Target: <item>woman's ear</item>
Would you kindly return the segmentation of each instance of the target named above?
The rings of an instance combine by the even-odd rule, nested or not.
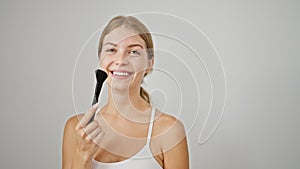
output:
[[[154,60],[153,56],[152,58],[148,60],[148,68],[146,69],[146,73],[151,73],[153,70]]]

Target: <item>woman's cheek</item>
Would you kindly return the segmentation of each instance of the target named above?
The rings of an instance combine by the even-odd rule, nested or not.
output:
[[[144,60],[144,58],[142,59],[138,59],[133,62],[134,67],[135,71],[136,72],[140,72],[144,71],[149,67],[148,62],[146,58]]]
[[[113,59],[109,57],[105,56],[101,56],[101,60],[100,58],[99,63],[100,69],[106,71],[108,74],[108,68],[111,64],[113,61]]]

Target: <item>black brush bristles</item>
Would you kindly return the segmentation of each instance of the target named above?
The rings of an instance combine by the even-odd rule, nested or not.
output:
[[[96,84],[94,96],[92,104],[93,105],[97,103],[98,103],[98,99],[102,88],[103,84],[107,77],[108,76],[107,73],[102,70],[98,69],[95,71],[97,82]],[[89,123],[93,121],[94,119],[95,113],[89,121]]]

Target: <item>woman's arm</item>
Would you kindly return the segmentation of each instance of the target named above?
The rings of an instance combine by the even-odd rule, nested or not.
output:
[[[163,159],[163,168],[166,169],[189,169],[189,159],[188,148],[185,130],[183,125],[180,121],[173,117],[165,114],[160,117],[160,120],[157,121],[156,126],[156,132],[157,136],[155,140],[155,143],[161,146],[159,146],[161,150]]]
[[[67,121],[64,130],[63,140],[62,151],[62,169],[70,169],[72,168],[72,164],[75,152],[76,152],[76,147],[77,141],[75,131],[75,127],[78,122],[78,120],[77,116],[73,116]]]
[[[164,158],[164,169],[188,169],[189,167],[189,159],[188,152],[187,141],[185,137],[181,142],[171,149],[163,154]]]
[[[64,131],[63,144],[63,150],[62,152],[63,156],[62,165],[62,169],[75,169],[76,167],[79,168],[83,169],[90,168],[89,165],[89,159],[86,157],[80,154],[79,153],[77,150],[77,134],[75,128],[78,123],[78,118],[82,118],[82,115],[78,115],[80,116],[75,116],[69,119],[66,123]]]
[[[100,142],[104,134],[100,126],[96,120],[88,124],[88,122],[97,109],[97,105],[94,106],[84,115],[75,116],[69,119],[65,125],[63,141],[63,152],[62,169],[90,169],[93,156],[98,149],[98,145]]]

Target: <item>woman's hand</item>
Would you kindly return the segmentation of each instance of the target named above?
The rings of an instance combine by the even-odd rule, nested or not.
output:
[[[84,163],[88,163],[92,161],[93,156],[97,151],[99,147],[98,145],[99,145],[104,135],[104,133],[102,130],[102,128],[96,120],[95,122],[95,120],[90,123],[88,123],[89,121],[95,113],[97,109],[98,105],[99,104],[95,104],[89,111],[85,113],[85,114],[77,124],[75,128],[75,129],[77,136],[77,142],[75,160],[75,164],[78,160],[83,162]],[[73,162],[73,166],[75,167],[76,166]]]

